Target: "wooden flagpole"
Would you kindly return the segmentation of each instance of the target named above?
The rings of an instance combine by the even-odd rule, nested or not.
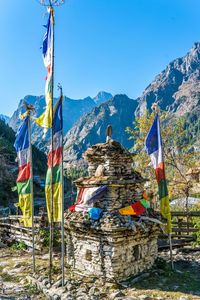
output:
[[[171,267],[173,271],[174,269],[173,257],[172,248],[172,244],[171,233],[169,233],[169,241],[170,249],[170,253]]]
[[[54,80],[53,82],[54,76],[54,12],[52,6],[50,2],[51,16],[52,28],[53,29],[52,36],[52,58],[51,71],[52,75],[51,90],[51,134],[51,196],[50,215],[50,232],[49,251],[49,282],[51,286],[52,280],[52,271],[53,251],[53,234],[54,230],[53,217],[53,173],[53,149],[54,151],[53,142],[53,88]]]
[[[61,175],[62,193],[62,204],[61,208],[62,212],[61,219],[61,236],[62,240],[61,247],[61,259],[62,277],[62,286],[64,286],[64,184],[63,167],[63,128],[62,131],[62,144],[61,161]],[[61,91],[61,101],[63,100],[62,87],[60,87]]]
[[[30,170],[31,188],[31,205],[32,223],[32,249],[33,267],[33,271],[35,274],[35,239],[34,222],[34,202],[33,185],[33,170],[32,155],[32,151],[31,134],[31,127],[30,116],[31,110],[28,106],[27,111],[28,109],[28,120],[29,134],[29,138],[30,156]]]

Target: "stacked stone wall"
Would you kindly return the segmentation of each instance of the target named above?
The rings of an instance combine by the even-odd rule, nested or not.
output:
[[[92,275],[105,277],[116,280],[121,281],[130,277],[134,274],[136,275],[151,267],[152,266],[157,255],[157,233],[159,226],[154,224],[154,232],[150,233],[144,231],[136,232],[129,230],[110,231],[112,232],[105,234],[95,231],[91,232],[73,231],[67,233],[67,247],[66,251],[67,255],[67,263],[74,268],[82,272],[83,275]]]

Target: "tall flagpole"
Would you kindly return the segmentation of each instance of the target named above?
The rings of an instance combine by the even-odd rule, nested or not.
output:
[[[170,253],[171,267],[173,271],[174,269],[173,254],[172,251],[172,244],[171,233],[169,233],[169,241],[170,249]]]
[[[172,244],[171,233],[168,233],[169,243],[170,249],[170,253],[171,267],[173,271],[174,269],[173,257],[172,248]],[[152,108],[153,112],[154,111],[160,115],[160,107],[157,105],[153,105]],[[160,124],[160,117],[159,119],[159,126]],[[161,126],[160,127],[161,129]]]
[[[63,128],[62,131],[62,142],[61,161],[61,176],[62,194],[62,200],[61,211],[62,209],[61,216],[61,236],[62,240],[61,249],[61,258],[62,276],[62,286],[64,286],[64,184],[63,167]],[[62,87],[60,85],[61,93],[61,101],[63,101]]]
[[[53,230],[54,232],[53,223],[53,148],[54,150],[53,143],[53,92],[54,66],[54,12],[50,2],[51,16],[51,20],[53,24],[52,29],[52,58],[51,71],[52,75],[51,90],[51,133],[51,196],[50,215],[50,232],[49,251],[49,282],[51,285],[52,279],[52,267],[53,247]]]
[[[31,206],[32,224],[32,249],[33,267],[33,271],[35,274],[35,240],[34,223],[34,202],[33,185],[33,170],[32,155],[32,151],[31,134],[31,128],[30,115],[32,108],[28,107],[28,104],[27,106],[28,115],[28,119],[29,137],[30,161],[30,170],[31,188]]]

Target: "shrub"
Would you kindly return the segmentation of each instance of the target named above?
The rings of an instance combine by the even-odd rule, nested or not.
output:
[[[21,250],[26,248],[26,246],[23,240],[22,240],[18,242],[17,242],[12,245],[12,249],[15,250]]]

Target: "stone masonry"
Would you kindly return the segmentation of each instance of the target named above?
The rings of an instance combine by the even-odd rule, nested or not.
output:
[[[98,221],[90,219],[87,213],[83,212],[73,212],[68,211],[65,215],[65,233],[67,237],[67,245],[66,252],[68,264],[80,272],[84,275],[93,275],[108,278],[117,281],[125,280],[144,271],[152,266],[157,255],[157,239],[160,229],[159,220],[151,217],[148,212],[141,217],[120,215],[118,209],[129,205],[141,199],[144,189],[145,180],[132,167],[132,154],[123,148],[121,144],[109,138],[107,143],[97,144],[88,149],[84,156],[88,163],[89,176],[84,178],[80,178],[75,182],[78,187],[94,187],[104,185],[109,185],[104,195],[94,206],[103,209],[103,213]]]

